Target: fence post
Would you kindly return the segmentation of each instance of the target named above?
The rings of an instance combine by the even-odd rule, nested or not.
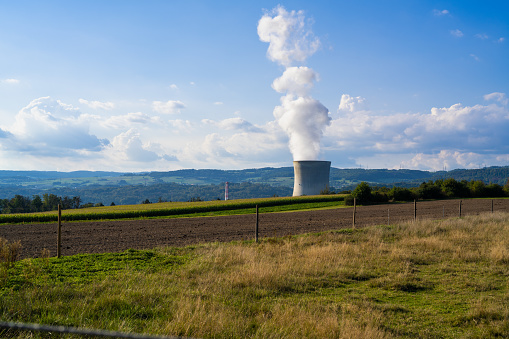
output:
[[[61,256],[61,206],[59,203],[58,208],[58,222],[57,241],[57,258],[60,258]]]
[[[388,212],[387,217],[388,221],[387,225],[390,226],[390,209],[388,209]]]
[[[414,199],[414,221],[416,221],[417,217],[417,208],[416,199]]]
[[[353,216],[353,228],[355,228],[356,216],[356,199],[354,196],[354,201]]]
[[[461,219],[462,211],[462,200],[460,200],[459,205],[459,216]]]
[[[257,244],[258,240],[258,236],[259,222],[259,212],[258,205],[256,205],[256,218],[255,235],[255,241]]]
[[[491,213],[495,212],[494,211],[494,201],[492,198],[491,203]]]

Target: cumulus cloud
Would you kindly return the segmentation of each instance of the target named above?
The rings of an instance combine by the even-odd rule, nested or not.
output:
[[[103,126],[116,129],[128,128],[135,124],[139,124],[143,125],[151,123],[161,123],[160,118],[158,117],[152,117],[144,113],[140,112],[133,112],[125,115],[121,115],[113,116],[102,122]]]
[[[249,122],[239,117],[232,118],[228,118],[218,122],[213,120],[207,119],[202,119],[202,123],[215,126],[224,130],[236,130],[247,131],[251,132],[258,133],[262,132],[262,129],[253,125]]]
[[[187,108],[183,102],[171,100],[166,102],[159,101],[155,101],[152,103],[152,107],[154,111],[159,113],[166,114],[177,114],[181,113],[181,109]]]
[[[365,99],[359,96],[355,97],[353,97],[347,94],[343,94],[341,98],[340,103],[338,109],[338,111],[350,112],[360,111],[364,111],[366,108]]]
[[[484,100],[489,101],[493,100],[496,101],[500,102],[501,104],[506,105],[509,103],[509,101],[505,93],[495,92],[493,93],[492,93],[484,95]]]
[[[402,161],[402,166],[406,168],[419,168],[423,169],[436,170],[460,168],[478,168],[485,158],[485,156],[477,153],[469,152],[464,152],[448,150],[442,150],[437,154],[427,154],[421,153],[417,154],[411,159],[407,161]]]
[[[267,55],[271,60],[279,63],[285,66],[290,66],[294,61],[302,62],[308,57],[316,52],[320,44],[319,39],[314,36],[309,26],[309,22],[306,19],[303,11],[292,11],[288,12],[284,7],[278,6],[269,12],[265,13],[259,21],[257,29],[258,34],[261,41],[269,43]]]
[[[449,14],[449,11],[446,9],[442,10],[434,9],[433,12],[434,15],[437,16],[441,16]]]
[[[79,102],[82,104],[86,105],[91,108],[94,109],[112,110],[113,109],[115,108],[115,104],[111,102],[90,101],[83,99],[82,99],[80,97]]]
[[[450,30],[450,34],[455,37],[460,38],[464,36],[464,34],[461,30],[457,29],[453,30]]]
[[[349,96],[342,96],[342,109],[338,110],[339,117],[331,122],[331,126],[325,131],[325,143],[328,151],[341,151],[354,158],[367,157],[373,157],[383,154],[406,155],[414,154],[412,161],[407,160],[405,164],[418,168],[417,163],[423,160],[423,166],[431,166],[434,161],[438,163],[446,157],[456,159],[448,161],[449,167],[460,166],[470,166],[478,161],[478,154],[503,154],[509,152],[509,136],[506,132],[509,128],[509,112],[506,107],[497,104],[466,106],[455,104],[449,107],[437,108],[432,108],[429,113],[401,113],[388,116],[346,104],[350,102],[364,102],[364,98],[358,98],[354,100]],[[496,92],[485,96],[485,100],[493,100],[503,105],[507,105],[505,94]],[[440,169],[443,165],[432,167]]]
[[[77,109],[60,101],[51,99],[50,97],[44,97],[32,101],[31,103],[19,111],[15,118],[15,123],[7,130],[13,135],[13,144],[20,150],[29,151],[35,153],[41,152],[46,153],[70,152],[83,150],[90,151],[98,151],[108,144],[108,140],[101,140],[89,132],[89,124],[86,119],[82,119],[81,114]]]
[[[288,139],[276,122],[272,121],[262,126],[257,126],[261,131],[255,131],[240,129],[224,130],[220,133],[210,133],[205,135],[205,137],[190,142],[179,152],[178,157],[181,162],[199,163],[205,165],[209,168],[214,168],[237,167],[243,163],[247,166],[252,166],[253,162],[267,166],[274,166],[274,164],[286,165],[291,160],[287,151],[287,145]],[[203,124],[218,124],[222,122],[208,121]]]
[[[175,84],[171,84],[170,87],[170,89],[174,90],[178,90],[179,89],[177,85]]]
[[[159,156],[158,154],[150,149],[152,145],[143,143],[138,132],[134,128],[118,135],[112,140],[110,150],[112,152],[113,156],[121,160],[125,160],[135,162],[151,162],[162,159],[173,161],[175,158],[174,156],[166,155]]]

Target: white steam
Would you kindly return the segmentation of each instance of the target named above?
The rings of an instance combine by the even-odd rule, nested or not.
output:
[[[289,136],[289,146],[295,160],[317,160],[320,152],[320,141],[325,127],[329,125],[331,120],[328,109],[317,100],[311,97],[309,93],[318,78],[318,74],[308,67],[291,67],[292,62],[302,62],[316,51],[319,45],[319,40],[313,36],[302,11],[294,11],[288,12],[280,5],[271,12],[264,15],[258,23],[258,34],[262,42],[269,42],[268,57],[286,67],[282,76],[274,80],[272,86],[277,92],[287,94],[281,98],[281,105],[276,107],[273,113],[277,121]]]

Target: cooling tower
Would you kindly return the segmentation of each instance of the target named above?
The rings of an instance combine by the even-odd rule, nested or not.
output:
[[[294,185],[293,196],[312,195],[318,195],[322,191],[329,187],[330,161],[294,161]]]

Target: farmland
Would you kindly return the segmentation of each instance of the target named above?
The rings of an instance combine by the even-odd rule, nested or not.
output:
[[[288,227],[277,234],[265,233],[259,243],[252,242],[252,215],[186,219],[195,222],[200,219],[217,227],[228,222],[241,231],[232,242],[209,242],[211,238],[195,238],[191,246],[169,246],[142,235],[157,227],[155,223],[136,232],[135,223],[169,221],[165,233],[179,227],[171,222],[181,219],[137,220],[131,224],[124,221],[106,222],[102,235],[108,234],[118,242],[122,242],[122,235],[137,234],[139,243],[150,243],[156,249],[132,249],[115,253],[68,255],[60,259],[48,257],[47,251],[42,258],[21,260],[10,267],[2,267],[0,295],[0,319],[130,332],[186,336],[198,338],[293,338],[297,337],[316,338],[492,338],[509,336],[509,282],[509,217],[507,200],[495,200],[495,213],[489,212],[491,200],[464,200],[464,213],[469,215],[458,218],[457,201],[418,203],[418,221],[402,221],[413,214],[412,204],[390,205],[393,222],[386,222],[388,205],[359,207],[359,228],[340,224],[343,219],[352,220],[337,213],[353,209],[334,209],[288,213],[263,214],[262,224],[270,228],[270,219]],[[1,333],[3,337],[43,337],[11,331]],[[73,232],[91,227],[89,223],[70,223]],[[249,233],[243,233],[244,226],[235,218],[250,218]],[[9,228],[37,229],[40,225],[17,225]],[[85,233],[75,244],[89,242]],[[294,235],[308,230],[314,233]],[[112,231],[116,228],[123,230],[117,234]],[[441,220],[432,220],[433,214]]]

